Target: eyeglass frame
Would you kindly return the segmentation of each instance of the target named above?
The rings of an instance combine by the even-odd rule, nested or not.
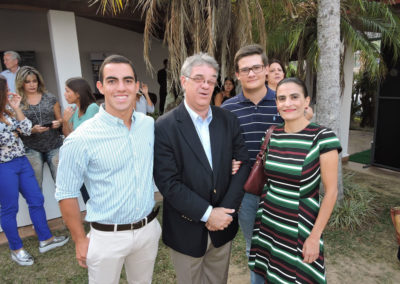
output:
[[[258,74],[262,72],[262,71],[266,66],[263,64],[257,64],[255,65],[254,65],[250,67],[248,67],[242,68],[238,70],[238,74],[248,76],[251,70],[254,74]],[[257,68],[260,67],[262,68],[260,70],[256,72],[254,68]],[[243,72],[246,72],[242,69],[248,69],[246,73]]]
[[[184,75],[184,77],[189,78],[187,79],[192,79],[194,82],[199,84],[202,83],[202,84],[206,83],[208,86],[212,87],[216,88],[215,87],[219,86],[218,81],[219,80],[214,80],[216,81],[212,84],[210,84],[210,80],[206,80],[203,76],[196,77],[192,77]],[[211,82],[213,82],[212,80]]]

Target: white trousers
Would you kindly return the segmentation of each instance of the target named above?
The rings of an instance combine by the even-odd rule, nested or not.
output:
[[[142,283],[150,284],[152,280],[154,265],[158,249],[158,244],[161,233],[161,227],[157,219],[155,219],[145,226],[139,229],[114,232],[107,232],[101,231],[91,228],[89,235],[90,240],[86,262],[88,266],[89,283],[119,283],[122,267],[124,264],[127,277],[128,283]]]

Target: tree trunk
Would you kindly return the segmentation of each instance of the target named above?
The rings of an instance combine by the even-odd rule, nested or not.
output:
[[[340,111],[340,58],[340,0],[318,0],[318,15],[317,24],[319,53],[317,79],[317,99],[316,118],[319,124],[331,128],[339,137],[340,133],[340,121],[339,117]],[[342,169],[341,160],[339,158],[339,170],[338,187],[339,191],[338,198],[339,200],[343,198]]]

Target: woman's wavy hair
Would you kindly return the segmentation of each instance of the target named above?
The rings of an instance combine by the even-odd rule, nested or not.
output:
[[[7,110],[6,106],[8,102],[8,87],[6,78],[2,75],[0,75],[0,122],[2,122],[8,124],[9,124],[7,120],[5,118],[5,114],[9,115],[7,116],[12,116],[12,115],[11,111]]]
[[[35,75],[37,79],[38,83],[38,93],[44,94],[43,93],[47,92],[42,75],[33,67],[29,66],[24,66],[19,69],[19,70],[16,75],[16,89],[17,93],[21,96],[21,103],[23,107],[23,109],[27,109],[28,107],[27,98],[24,89],[24,84],[26,80],[29,75]]]
[[[91,88],[87,81],[83,78],[79,77],[75,77],[68,79],[65,84],[69,88],[74,92],[79,94],[80,110],[83,113],[85,113],[87,109],[90,104],[96,101],[95,97],[92,92]]]

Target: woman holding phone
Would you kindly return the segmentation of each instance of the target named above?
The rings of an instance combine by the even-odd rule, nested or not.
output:
[[[55,96],[47,92],[41,74],[35,68],[28,66],[24,66],[17,72],[16,79],[16,88],[17,92],[21,97],[21,107],[24,114],[32,123],[31,136],[21,136],[25,146],[26,154],[34,170],[36,178],[40,187],[42,188],[43,172],[43,168],[45,161],[48,165],[54,181],[56,179],[59,149],[63,142],[61,135],[60,128],[62,124],[61,111],[60,104]]]
[[[31,134],[31,123],[25,116],[20,108],[21,97],[17,94],[7,93],[8,88],[6,78],[0,74],[0,181],[0,196],[1,218],[1,225],[8,240],[11,253],[11,259],[20,265],[27,266],[34,264],[34,258],[24,249],[23,244],[18,232],[16,217],[18,209],[19,192],[24,197],[28,205],[30,217],[39,240],[39,251],[43,253],[55,248],[63,245],[68,241],[68,237],[62,236],[54,237],[50,231],[47,223],[45,210],[43,206],[44,199],[37,182],[34,177],[32,168],[29,162],[25,156],[24,146],[20,138],[20,134],[27,135]]]

